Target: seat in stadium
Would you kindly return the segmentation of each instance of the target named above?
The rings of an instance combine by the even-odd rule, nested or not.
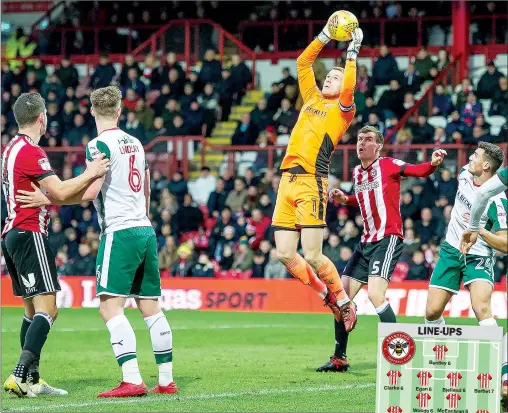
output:
[[[483,109],[483,113],[485,117],[488,116],[488,113],[490,109],[492,101],[490,100],[492,99],[480,99],[480,103],[482,104]]]
[[[432,116],[428,118],[428,123],[435,128],[441,127],[442,128],[446,128],[447,124],[447,120],[445,117],[441,116]]]

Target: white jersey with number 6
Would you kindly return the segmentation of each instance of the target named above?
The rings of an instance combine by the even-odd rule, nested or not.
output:
[[[113,128],[104,131],[96,138],[89,142],[86,148],[86,156],[88,160],[95,159],[100,153],[104,153],[111,161],[110,168],[105,177],[105,181],[97,198],[94,203],[98,213],[98,218],[102,235],[127,228],[152,226],[146,214],[146,204],[144,191],[145,169],[146,165],[144,148],[138,139],[117,128]]]

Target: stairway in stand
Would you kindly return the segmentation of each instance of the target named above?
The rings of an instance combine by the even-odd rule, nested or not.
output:
[[[206,140],[213,145],[230,145],[232,137],[241,118],[244,113],[250,113],[255,107],[258,101],[264,96],[264,92],[260,90],[250,90],[244,97],[240,105],[233,106],[231,113],[229,117],[228,121],[217,123],[212,133],[211,137]],[[217,176],[220,167],[225,158],[224,152],[215,150],[207,146],[205,154],[205,164],[211,168],[213,174]],[[190,169],[189,178],[194,179],[198,177],[200,173],[200,151],[195,153],[193,160],[190,163]]]

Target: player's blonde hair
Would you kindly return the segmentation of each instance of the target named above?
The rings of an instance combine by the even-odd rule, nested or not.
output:
[[[91,93],[91,98],[92,107],[94,111],[98,116],[109,117],[116,117],[119,109],[121,105],[122,97],[121,91],[118,87],[114,86],[108,86],[106,87],[97,89]]]
[[[344,73],[345,69],[343,67],[335,66],[336,67],[331,67],[333,68],[329,71],[333,70],[337,70],[343,73]]]

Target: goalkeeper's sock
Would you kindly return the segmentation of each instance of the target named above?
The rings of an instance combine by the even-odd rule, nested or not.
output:
[[[492,317],[490,318],[479,321],[479,325],[482,326],[486,326],[490,327],[497,326],[497,324],[496,320]]]
[[[396,317],[388,301],[386,301],[380,306],[375,308],[376,312],[377,313],[379,317],[381,322],[388,323],[396,323]]]
[[[348,303],[350,300],[343,287],[343,285],[338,272],[335,266],[329,258],[325,256],[323,256],[325,262],[317,271],[319,278],[327,285],[329,290],[335,293],[338,305],[342,306]]]
[[[21,348],[23,349],[27,332],[33,320],[28,317],[29,316],[24,315],[20,331],[20,340]]]
[[[159,385],[166,386],[173,382],[172,361],[172,332],[168,322],[162,311],[159,313],[144,319],[149,329],[155,359],[159,369]]]
[[[446,324],[445,319],[441,316],[439,319],[431,321],[425,318],[424,323],[424,324],[433,325],[444,325]]]
[[[503,351],[502,366],[501,373],[502,379],[502,383],[508,379],[508,333],[504,335],[503,340]]]
[[[334,319],[335,339],[335,350],[334,355],[338,357],[346,357],[346,353],[349,333],[346,331],[345,326],[343,322],[339,322]]]
[[[323,299],[326,295],[327,289],[325,284],[317,277],[312,268],[302,256],[296,253],[295,257],[287,264],[285,266],[288,272],[294,277],[300,280],[303,284],[311,286],[318,294]]]
[[[122,314],[114,317],[107,322],[106,325],[110,333],[110,340],[114,353],[119,365],[121,366],[123,375],[123,381],[129,383],[139,385],[143,382],[139,370],[136,352],[136,338],[133,330],[126,316]]]

